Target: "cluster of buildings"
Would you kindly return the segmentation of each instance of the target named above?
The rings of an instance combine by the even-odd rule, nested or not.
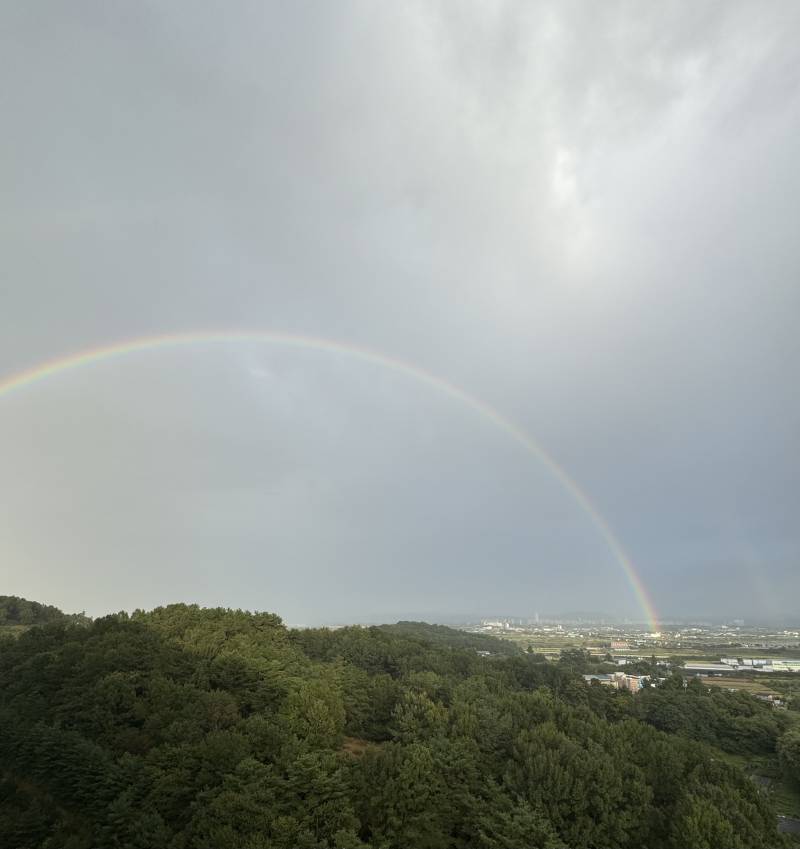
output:
[[[800,660],[787,658],[745,658],[721,658],[722,663],[738,671],[791,672],[800,672]]]
[[[684,667],[685,672],[693,674],[727,674],[737,672],[793,673],[800,673],[800,660],[785,658],[741,658],[724,657],[718,662],[686,663]]]
[[[522,620],[505,619],[495,620],[489,620],[485,619],[481,621],[480,627],[475,629],[478,631],[491,632],[496,630],[522,632],[527,631]]]
[[[630,675],[623,672],[612,672],[614,673],[602,674],[604,673],[583,675],[584,681],[589,684],[594,681],[598,681],[602,685],[611,687],[620,690],[625,690],[635,693],[644,687],[646,681],[649,681],[649,676],[641,675]]]

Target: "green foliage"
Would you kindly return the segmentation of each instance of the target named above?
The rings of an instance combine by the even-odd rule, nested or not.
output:
[[[503,639],[483,634],[474,634],[440,625],[433,625],[423,622],[401,621],[395,624],[379,626],[380,630],[393,636],[409,639],[420,640],[437,647],[447,647],[455,649],[471,649],[477,651],[487,651],[494,655],[507,656],[513,656],[518,654],[522,651],[516,644]]]
[[[700,764],[690,775],[686,789],[676,809],[677,814],[672,827],[672,845],[677,849],[689,846],[699,849],[715,849],[722,846],[734,849],[769,849],[779,843],[770,831],[773,813],[759,805],[751,781],[740,772],[725,764],[713,762]]]
[[[112,847],[311,849],[494,849],[586,847],[780,846],[770,802],[742,772],[716,761],[706,742],[750,752],[777,751],[787,771],[797,768],[798,742],[783,720],[750,697],[708,693],[680,680],[636,696],[586,684],[578,675],[588,661],[581,652],[553,665],[537,656],[445,628],[413,622],[378,628],[290,631],[272,614],[172,605],[148,613],[118,614],[81,626],[59,618],[0,644],[0,845],[34,849]]]
[[[785,714],[741,691],[732,693],[718,688],[707,688],[694,678],[685,686],[680,676],[674,676],[665,686],[643,690],[635,699],[635,715],[659,729],[711,744],[731,753],[765,754],[775,752],[777,742],[789,722]]]
[[[795,727],[789,731],[778,740],[777,750],[780,763],[789,778],[800,785],[800,729]]]
[[[26,626],[41,625],[53,622],[68,622],[74,624],[88,624],[89,618],[82,614],[66,614],[54,606],[42,604],[15,596],[0,596],[0,626]]]

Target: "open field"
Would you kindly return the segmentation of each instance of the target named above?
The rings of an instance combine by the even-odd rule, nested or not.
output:
[[[544,655],[556,656],[565,649],[582,648],[597,656],[610,653],[617,657],[655,657],[661,660],[677,659],[688,662],[718,662],[721,657],[727,656],[757,658],[770,658],[786,656],[796,657],[800,652],[800,646],[790,647],[750,647],[734,639],[726,640],[720,635],[710,634],[705,638],[699,635],[685,636],[665,634],[663,638],[657,639],[635,632],[616,636],[591,629],[582,630],[574,628],[557,633],[554,629],[497,629],[481,631]],[[627,641],[628,649],[610,649],[610,641],[620,637]]]
[[[699,680],[704,684],[709,686],[718,687],[730,690],[738,690],[748,692],[754,694],[759,693],[770,694],[778,697],[780,693],[770,688],[769,683],[769,676],[765,674],[757,678],[740,678],[729,676],[722,677],[716,676],[698,676]]]
[[[605,655],[610,653],[616,657],[649,657],[654,656],[659,660],[668,660],[678,658],[683,661],[696,662],[718,661],[720,657],[726,654],[741,654],[741,650],[730,646],[688,647],[667,646],[644,643],[640,645],[632,645],[627,649],[611,649],[606,641],[593,637],[578,637],[571,635],[556,636],[527,633],[500,633],[494,635],[519,645],[525,649],[529,647],[537,653],[549,656],[557,656],[565,649],[583,648],[594,655]],[[752,652],[746,655],[754,657],[765,657],[774,656],[767,653]]]

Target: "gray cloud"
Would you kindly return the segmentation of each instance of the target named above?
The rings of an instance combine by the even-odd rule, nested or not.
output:
[[[592,498],[629,550],[663,613],[790,614],[797,594],[800,401],[795,390],[800,303],[795,140],[800,124],[796,4],[551,4],[203,4],[19,4],[3,11],[0,161],[0,362],[4,375],[63,353],[131,336],[198,328],[258,328],[325,336],[382,350],[465,386],[533,432]],[[95,612],[179,598],[274,609],[294,622],[464,612],[594,608],[634,615],[636,599],[586,516],[546,472],[489,425],[426,388],[370,365],[327,355],[236,344],[139,355],[65,374],[0,399],[0,548],[6,590]]]

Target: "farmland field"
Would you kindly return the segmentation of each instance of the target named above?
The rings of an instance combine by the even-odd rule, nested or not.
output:
[[[766,675],[762,675],[758,678],[738,678],[729,676],[725,677],[711,676],[698,676],[700,681],[704,684],[711,686],[718,687],[730,690],[743,691],[755,694],[769,694],[777,697],[781,694],[772,689],[765,680]]]

